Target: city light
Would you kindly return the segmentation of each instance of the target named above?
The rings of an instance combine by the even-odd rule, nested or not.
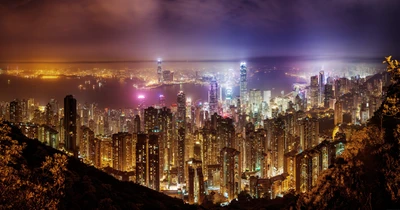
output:
[[[191,209],[281,209],[396,209],[400,204],[400,128],[400,58],[398,16],[399,0],[339,1],[310,1],[288,5],[287,1],[272,0],[268,1],[144,1],[140,4],[102,1],[0,1],[1,50],[0,56],[0,183],[2,194],[0,206],[10,209]]]

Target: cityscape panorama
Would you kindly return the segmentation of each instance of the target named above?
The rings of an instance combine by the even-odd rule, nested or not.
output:
[[[0,208],[9,209],[309,209],[400,209],[400,99],[400,67],[396,59],[400,59],[399,17],[395,8],[399,8],[400,2],[394,0],[300,1],[183,1],[97,0],[93,1],[5,0],[0,3],[0,157],[0,195]]]

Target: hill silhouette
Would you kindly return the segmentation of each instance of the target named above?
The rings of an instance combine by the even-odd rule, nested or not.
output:
[[[30,139],[24,136],[18,128],[12,127],[7,131],[7,125],[0,122],[1,128],[1,155],[12,154],[9,162],[5,164],[0,163],[1,171],[12,170],[8,175],[13,174],[15,179],[13,183],[0,183],[0,189],[3,187],[8,194],[3,196],[0,200],[0,209],[55,209],[127,209],[195,209],[197,207],[185,204],[182,200],[170,197],[161,193],[131,182],[126,182],[120,181],[100,170],[92,166],[87,165],[74,158],[67,157],[60,151],[45,145],[37,140]],[[65,161],[65,168],[58,177],[62,184],[56,188],[47,183],[56,183],[56,179],[57,167],[64,168],[57,160],[64,161],[57,157],[64,157]],[[20,147],[23,151],[20,155],[9,152],[16,148],[12,146]],[[43,169],[44,162],[53,162],[53,169]],[[10,189],[7,187],[14,188],[14,183],[18,183],[17,189]],[[42,205],[37,204],[40,197],[43,200]],[[28,193],[34,193],[36,198],[32,198]],[[45,175],[47,171],[51,172],[49,176]],[[30,199],[37,199],[33,202],[29,202]],[[36,181],[37,185],[29,185]],[[41,195],[52,192],[44,197]],[[21,168],[27,168],[23,173]],[[52,206],[48,203],[56,203]],[[37,188],[43,189],[39,192]],[[3,168],[9,166],[7,170]],[[7,139],[6,136],[12,137]]]

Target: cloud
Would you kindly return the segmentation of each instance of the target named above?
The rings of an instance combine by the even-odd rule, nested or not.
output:
[[[2,0],[0,4],[0,43],[3,49],[0,56],[9,58],[18,56],[34,58],[63,57],[70,59],[106,59],[112,57],[117,59],[148,58],[156,54],[171,55],[175,57],[194,56],[212,57],[217,56],[233,57],[238,56],[256,56],[278,54],[363,53],[376,54],[386,50],[393,50],[392,43],[399,40],[397,35],[400,30],[392,25],[400,20],[395,9],[400,3],[395,0],[387,0],[383,3],[377,0],[278,0],[274,1],[254,0],[188,0],[113,0]],[[366,45],[375,47],[369,50]]]

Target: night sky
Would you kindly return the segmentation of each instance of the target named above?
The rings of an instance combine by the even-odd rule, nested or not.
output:
[[[205,60],[246,59],[257,57],[286,56],[306,56],[311,57],[320,56],[343,57],[382,57],[388,55],[400,55],[400,0],[286,0],[264,1],[214,0],[0,0],[0,61],[87,61],[150,60],[161,57],[165,60]]]

